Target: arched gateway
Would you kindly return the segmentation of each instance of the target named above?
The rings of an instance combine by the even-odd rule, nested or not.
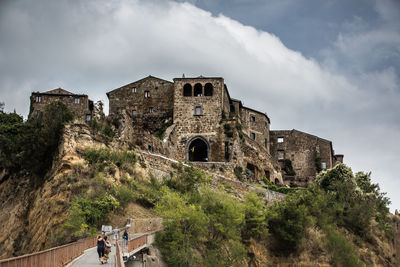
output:
[[[209,150],[210,152],[209,144],[206,139],[200,136],[197,136],[193,138],[188,142],[187,151],[187,159],[190,161],[196,161],[205,162],[209,161]]]

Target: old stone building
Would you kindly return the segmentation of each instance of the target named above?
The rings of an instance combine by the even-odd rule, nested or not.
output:
[[[205,168],[209,166],[217,166],[235,172],[237,176],[252,180],[259,180],[266,176],[274,182],[283,183],[278,161],[270,155],[268,141],[270,120],[266,114],[243,106],[239,100],[232,99],[222,77],[174,78],[173,83],[150,76],[107,93],[110,105],[110,116],[119,118],[124,138],[134,140],[144,148],[157,152],[181,161],[190,161]],[[162,141],[154,138],[154,134],[159,135],[160,129],[164,129],[162,136]],[[146,119],[141,121],[137,119],[138,115]],[[150,114],[149,111],[151,107],[153,110]]]
[[[30,97],[31,103],[29,117],[34,116],[38,116],[45,111],[46,106],[52,102],[61,101],[73,112],[77,118],[88,121],[91,120],[93,111],[93,101],[89,100],[87,95],[83,94],[75,94],[61,88],[57,88],[46,92],[33,92]]]
[[[132,130],[137,134],[147,132],[153,133],[162,127],[163,123],[170,118],[172,118],[173,104],[173,89],[174,84],[172,82],[150,76],[126,85],[109,92],[107,94],[109,101],[109,114],[115,116],[123,115],[131,120],[132,120]]]
[[[343,155],[335,155],[334,152],[331,141],[306,133],[294,129],[290,130],[270,131],[271,151],[272,156],[279,161],[284,172],[284,183],[292,186],[297,185],[306,186],[313,181],[313,180],[320,171],[329,169],[342,162],[343,160]]]
[[[208,169],[220,170],[226,175],[249,181],[259,181],[264,177],[277,184],[293,186],[307,186],[315,177],[318,171],[332,167],[343,158],[334,155],[331,142],[296,130],[288,131],[270,131],[270,120],[267,114],[244,106],[241,101],[230,97],[229,91],[222,77],[208,77],[176,78],[171,82],[151,76],[142,79],[108,92],[110,117],[117,122],[120,137],[133,141],[144,149],[161,154],[180,161],[188,161],[197,166]]]

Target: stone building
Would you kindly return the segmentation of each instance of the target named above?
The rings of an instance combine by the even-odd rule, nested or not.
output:
[[[330,169],[339,163],[343,163],[343,155],[335,155],[332,146],[332,142],[328,140],[306,133],[294,129],[292,130],[288,130],[270,131],[271,141],[270,146],[272,156],[278,160],[284,170],[291,167],[286,165],[291,165],[293,173],[287,173],[291,170],[284,172],[284,183],[292,186],[297,185],[305,186],[312,182],[313,180],[320,171]]]
[[[173,96],[174,84],[171,82],[151,76],[150,76],[126,85],[109,92],[107,94],[109,101],[109,114],[115,116],[123,115],[131,120],[132,120],[132,130],[137,134],[147,132],[153,133],[162,127],[162,126],[166,119],[172,118],[173,104]]]
[[[241,101],[230,97],[229,91],[222,77],[210,77],[174,78],[172,82],[151,76],[142,79],[108,92],[110,117],[117,121],[120,137],[133,141],[144,149],[161,154],[180,161],[191,161],[194,165],[209,169],[221,169],[225,175],[234,175],[239,179],[244,179],[252,181],[259,181],[264,177],[275,183],[293,186],[306,186],[316,175],[316,160],[320,161],[321,168],[327,169],[333,167],[336,162],[341,160],[340,156],[334,156],[331,142],[299,131],[270,131],[270,120],[267,114],[244,106]],[[288,175],[285,164],[289,158],[297,175]]]
[[[191,161],[203,167],[221,165],[221,168],[234,170],[236,166],[236,174],[240,173],[248,179],[259,180],[267,174],[269,178],[279,183],[283,182],[279,171],[279,163],[269,153],[268,141],[270,120],[266,114],[243,106],[239,100],[232,99],[222,77],[174,78],[173,83],[150,76],[109,92],[108,92],[110,116],[120,119],[122,137],[134,140],[145,149],[157,152],[181,161]],[[162,141],[154,138],[154,134],[158,135],[160,129],[164,129],[162,136]],[[142,116],[144,120],[138,120],[137,116]],[[151,107],[153,111],[149,112]]]
[[[83,94],[75,94],[61,88],[57,88],[46,92],[33,92],[30,97],[31,103],[29,117],[36,116],[45,111],[46,106],[52,102],[61,101],[74,113],[76,117],[83,120],[88,121],[92,119],[93,107],[93,101],[89,100],[87,95]]]

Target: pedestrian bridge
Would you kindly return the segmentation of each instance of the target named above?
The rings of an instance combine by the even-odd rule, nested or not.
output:
[[[97,237],[92,237],[79,240],[75,242],[61,246],[38,252],[8,259],[0,260],[0,267],[61,267],[65,266],[72,267],[84,267],[99,266],[99,263],[97,251]],[[136,254],[141,256],[140,259],[144,260],[144,256],[139,253],[146,250],[155,240],[155,234],[161,228],[154,229],[150,233],[150,225],[145,228],[149,232],[131,234],[127,244],[122,239],[115,242],[112,248],[108,262],[105,266],[125,267],[125,262]],[[120,230],[119,236],[124,230],[128,230],[129,226],[118,229]],[[113,241],[113,233],[106,234],[108,235],[110,241]],[[140,263],[134,266],[144,266]],[[154,219],[158,220],[161,218],[156,218]],[[138,226],[138,228],[144,228],[139,226]],[[131,231],[136,229],[130,229]]]

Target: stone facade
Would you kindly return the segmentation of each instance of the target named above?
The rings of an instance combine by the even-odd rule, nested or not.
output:
[[[44,112],[47,105],[54,102],[58,101],[62,101],[75,115],[79,119],[86,120],[91,120],[93,111],[93,101],[89,100],[87,95],[81,94],[74,94],[61,88],[56,89],[41,93],[39,92],[33,92],[30,97],[31,103],[31,107],[29,117],[35,116],[39,116],[39,114]]]
[[[317,164],[323,170],[330,169],[343,160],[343,155],[335,156],[332,146],[332,142],[307,133],[305,133],[294,129],[292,130],[270,131],[271,141],[271,155],[278,160],[283,168],[286,160],[290,160],[294,171],[295,171],[295,175],[285,175],[285,183],[292,186],[295,185],[300,185],[305,186],[313,181],[317,174]]]
[[[231,177],[235,177],[251,182],[259,182],[264,177],[277,184],[296,185],[304,185],[316,176],[315,163],[316,156],[320,157],[324,167],[331,168],[340,157],[334,158],[331,142],[326,140],[297,131],[278,131],[270,132],[270,119],[265,113],[243,106],[241,101],[230,97],[228,89],[222,77],[212,77],[176,78],[171,82],[150,76],[140,80],[108,92],[110,116],[117,118],[120,123],[119,131],[121,138],[132,140],[143,149],[181,161],[192,161],[206,169],[212,168],[223,169]],[[292,183],[283,180],[284,174],[281,170],[285,157],[292,160],[296,173],[296,178],[291,177]],[[287,139],[286,143],[278,144],[276,138],[282,136]]]
[[[173,103],[173,83],[168,81],[151,76],[126,85],[109,92],[107,94],[109,101],[109,114],[112,116],[119,116],[124,113],[130,118],[134,133],[153,133],[162,127],[166,120],[172,119]]]

